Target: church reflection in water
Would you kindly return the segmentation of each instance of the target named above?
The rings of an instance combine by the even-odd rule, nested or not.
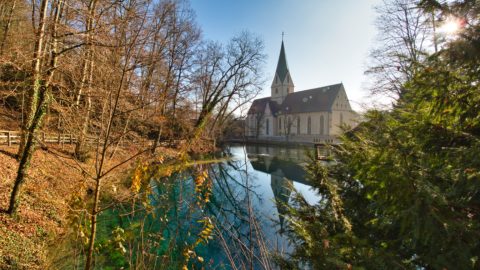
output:
[[[157,258],[161,258],[165,265],[178,261],[183,264],[183,248],[189,248],[199,240],[198,235],[204,231],[204,219],[213,223],[215,236],[209,241],[195,247],[195,253],[207,262],[210,269],[241,269],[246,261],[253,260],[252,269],[269,269],[262,266],[269,260],[271,252],[289,252],[292,248],[286,234],[282,233],[288,224],[284,217],[287,212],[287,205],[291,202],[292,186],[306,198],[318,201],[318,197],[315,191],[310,189],[303,167],[307,161],[304,149],[266,146],[260,145],[234,145],[225,149],[230,158],[217,163],[200,163],[166,177],[152,178],[148,205],[133,202],[102,212],[103,218],[99,224],[101,237],[107,238],[111,236],[110,232],[119,227],[132,234],[131,244],[132,254],[144,254],[145,250],[156,256],[145,257],[147,268],[155,268]],[[199,193],[195,185],[195,179],[199,172],[207,170],[210,180],[206,194],[210,193],[208,203],[198,203]],[[113,260],[105,260],[100,267],[107,268]],[[193,269],[201,269],[200,263],[197,264]],[[169,247],[180,247],[172,251]],[[132,211],[133,207],[137,209],[149,209]],[[101,256],[110,256],[106,252]],[[152,263],[147,261],[152,257]]]
[[[253,168],[258,171],[266,173],[270,175],[271,185],[275,201],[276,202],[280,225],[280,231],[283,231],[284,227],[284,216],[287,211],[287,206],[289,202],[294,182],[296,182],[308,185],[306,178],[306,173],[302,165],[306,162],[306,149],[298,148],[289,148],[260,145],[248,145],[246,149],[248,157]]]

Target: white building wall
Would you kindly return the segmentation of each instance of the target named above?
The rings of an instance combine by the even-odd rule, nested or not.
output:
[[[352,111],[348,100],[345,91],[340,91],[333,104],[331,113],[327,111],[317,112],[296,114],[273,116],[268,105],[266,106],[264,115],[260,125],[260,130],[259,135],[265,139],[271,138],[273,140],[277,140],[286,139],[285,125],[289,122],[287,120],[289,116],[293,121],[289,135],[288,140],[293,141],[318,143],[335,141],[335,137],[341,134],[342,131],[340,127],[342,118],[342,122],[351,128],[355,127],[358,123],[359,115]],[[250,115],[247,117],[248,129],[247,134],[250,136],[256,136],[256,126],[257,120],[255,115]],[[322,115],[324,119],[324,134],[320,134],[320,119]],[[308,120],[309,116],[311,120],[311,131],[308,135]],[[297,132],[297,119],[300,118],[300,133]],[[279,130],[279,118],[282,118],[282,126]],[[267,133],[267,118],[269,123]]]
[[[339,135],[343,132],[342,131],[340,127],[342,125],[341,121],[345,125],[350,128],[354,128],[358,123],[358,118],[356,113],[350,110],[334,110],[332,113],[332,135]]]
[[[293,123],[290,134],[300,135],[308,135],[308,119],[310,116],[311,122],[311,130],[310,135],[328,135],[329,129],[329,112],[315,112],[313,113],[309,113],[295,114],[291,115],[294,123]],[[322,115],[324,118],[324,134],[320,134],[320,119]],[[296,118],[300,118],[300,133],[298,134],[297,123]]]

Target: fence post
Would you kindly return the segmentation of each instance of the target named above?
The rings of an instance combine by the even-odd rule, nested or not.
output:
[[[11,133],[9,130],[7,133],[7,142],[8,146],[11,146],[12,142],[11,141]]]
[[[69,134],[69,144],[72,144],[73,140],[72,139],[72,134]]]
[[[61,135],[62,134],[58,133],[58,144],[62,143],[61,142]]]
[[[42,132],[42,140],[45,145],[46,143],[46,137],[45,132]]]

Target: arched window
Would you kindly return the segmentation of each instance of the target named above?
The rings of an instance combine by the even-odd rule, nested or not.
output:
[[[325,134],[324,125],[324,117],[322,114],[320,117],[320,135],[324,135]]]
[[[311,133],[311,118],[309,115],[307,122],[307,134],[310,135]]]
[[[340,113],[340,125],[343,125],[343,115],[344,114]]]
[[[269,135],[269,119],[266,119],[266,135]]]
[[[279,117],[278,126],[279,133],[281,133],[282,127],[282,123],[281,119],[282,121],[281,117]]]
[[[291,131],[292,121],[290,116],[289,116],[287,117],[286,117],[284,125],[285,125],[285,128],[286,132],[284,133],[289,134]]]
[[[300,126],[300,122],[301,124],[300,117],[298,117],[297,120],[297,134],[300,134],[300,129],[301,131]]]

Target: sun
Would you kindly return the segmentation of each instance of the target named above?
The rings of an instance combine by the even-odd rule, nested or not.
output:
[[[463,21],[461,19],[454,17],[448,17],[438,29],[439,33],[441,33],[445,35],[455,35],[461,30],[463,25]]]

